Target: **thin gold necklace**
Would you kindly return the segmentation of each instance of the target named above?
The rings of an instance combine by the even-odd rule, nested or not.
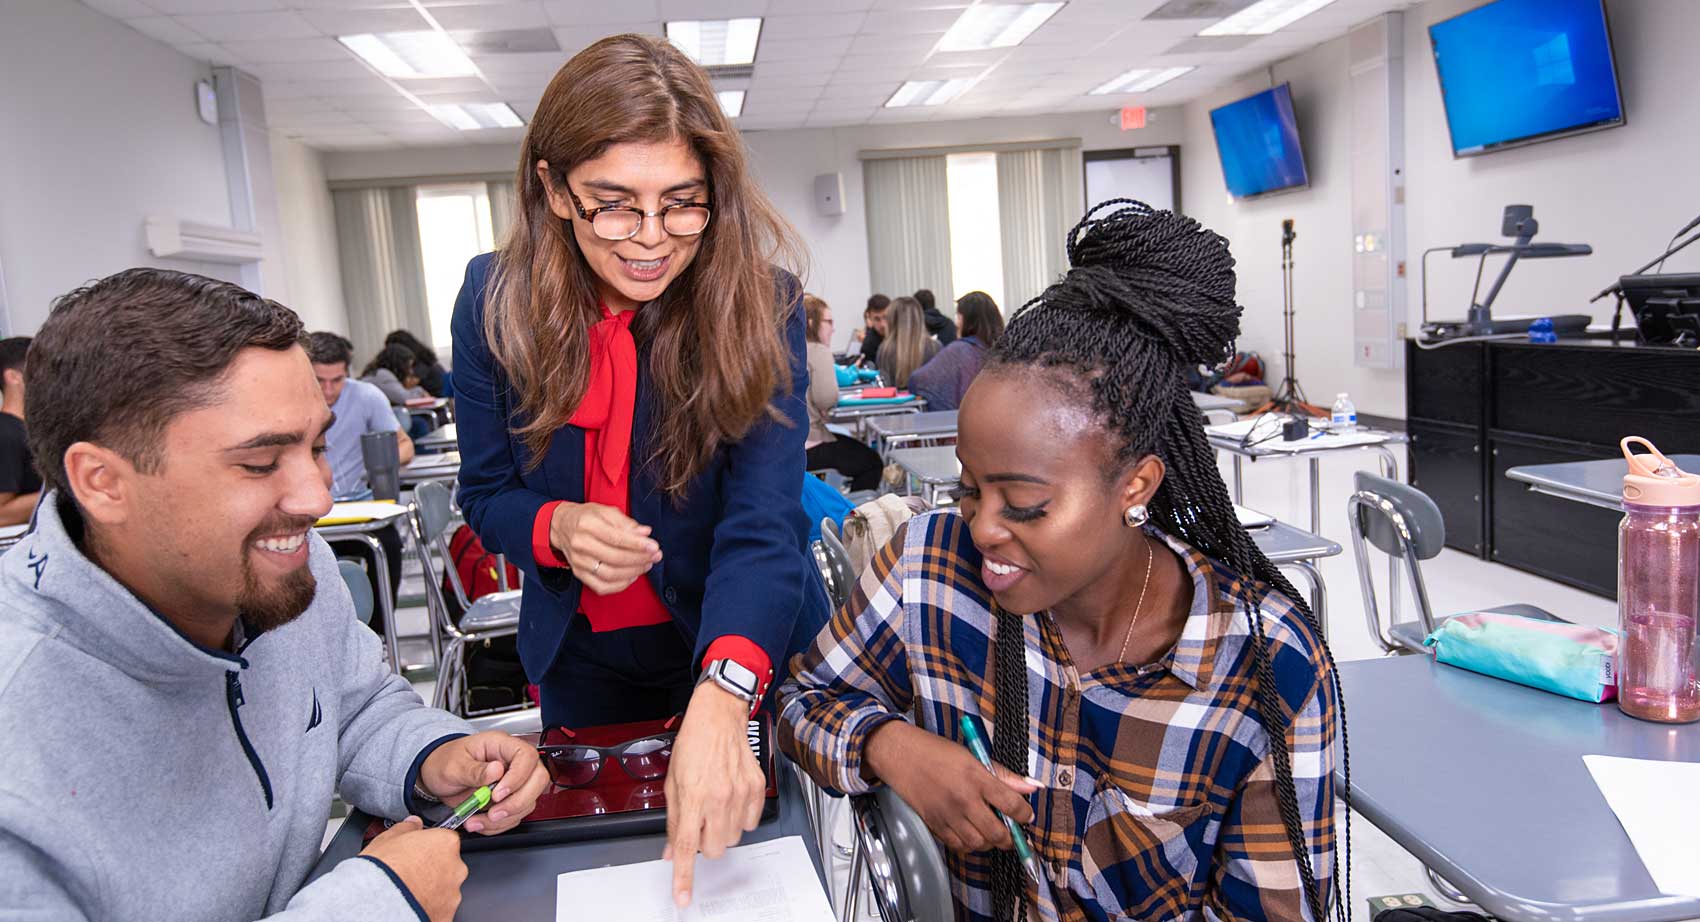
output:
[[[1148,546],[1147,569],[1141,591],[1134,614],[1126,631],[1117,662],[1125,661],[1128,646],[1135,626],[1142,612],[1144,600],[1149,586],[1155,554],[1155,546]]]

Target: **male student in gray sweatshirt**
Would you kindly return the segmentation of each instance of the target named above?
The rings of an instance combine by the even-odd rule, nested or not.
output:
[[[549,783],[535,749],[503,733],[472,734],[464,721],[429,707],[382,663],[378,639],[357,622],[331,553],[311,527],[331,507],[322,438],[331,418],[299,340],[301,324],[293,312],[228,283],[151,268],[125,271],[60,298],[35,341],[26,369],[30,439],[47,488],[33,531],[0,560],[0,918],[37,920],[446,922],[454,916],[465,871],[456,834],[405,820],[311,885],[301,886],[317,857],[333,792],[362,810],[395,819],[441,810],[486,783],[495,785],[495,804],[466,827],[487,834],[517,825]]]

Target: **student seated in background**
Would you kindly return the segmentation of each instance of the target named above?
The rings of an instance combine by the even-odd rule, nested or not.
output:
[[[28,523],[37,501],[42,485],[28,445],[25,424],[25,357],[31,341],[29,337],[12,337],[0,341],[0,527]]]
[[[878,352],[887,330],[886,313],[892,299],[882,294],[874,294],[868,299],[864,313],[864,327],[857,332],[853,339],[853,344],[859,343],[863,366],[876,367]]]
[[[829,306],[817,296],[805,293],[803,300],[806,315],[807,363],[809,376],[808,409],[810,427],[806,444],[806,464],[810,470],[833,469],[849,479],[851,491],[873,490],[878,488],[882,464],[879,454],[867,445],[851,438],[839,437],[826,428],[826,417],[839,401],[839,388],[830,343],[834,324]]]
[[[372,498],[361,442],[364,435],[374,432],[392,432],[398,443],[400,462],[404,467],[414,458],[414,447],[383,392],[370,383],[348,379],[353,344],[333,332],[314,332],[302,340],[324,400],[334,415],[334,421],[325,434],[326,456],[332,476],[331,493],[335,501],[358,501]],[[392,600],[399,586],[402,564],[402,545],[399,533],[394,525],[372,533],[384,546]],[[363,541],[345,540],[331,543],[337,557],[362,561],[377,593],[377,570],[375,556],[370,546]],[[384,612],[375,610],[371,622],[372,629],[382,635],[384,629]]]
[[[920,289],[912,296],[920,306],[924,315],[926,329],[929,334],[935,337],[941,346],[948,345],[957,337],[957,330],[954,323],[937,310],[935,293],[928,289]]]
[[[994,300],[983,291],[972,291],[957,301],[956,321],[959,337],[941,350],[938,354],[910,376],[909,386],[912,391],[926,400],[928,411],[954,410],[958,408],[964,395],[983,365],[988,351],[994,348],[1004,329],[1003,317]]]
[[[892,301],[886,312],[887,333],[879,349],[877,365],[886,386],[908,388],[910,375],[939,353],[941,346],[927,331],[925,318],[920,304],[914,298],[900,297]]]
[[[487,835],[512,827],[531,810],[550,780],[533,746],[501,732],[476,733],[461,719],[424,705],[408,683],[383,665],[377,640],[358,623],[332,554],[311,524],[331,508],[323,440],[330,417],[299,343],[300,321],[290,310],[228,283],[166,270],[134,268],[61,297],[36,338],[26,376],[31,437],[47,488],[33,531],[0,559],[0,735],[0,916],[65,922],[244,922],[270,917],[291,922],[449,922],[466,872],[455,833],[426,828],[410,817],[493,784],[496,803],[466,827]],[[364,811],[402,821],[308,886],[334,795]]]
[[[384,395],[392,408],[406,413],[408,401],[419,398],[430,398],[430,394],[421,387],[415,371],[414,354],[403,345],[387,345],[367,364],[359,380],[377,387]],[[431,431],[431,418],[424,416],[410,416],[409,438],[419,438]]]
[[[452,396],[447,373],[442,367],[434,350],[408,331],[398,328],[387,335],[384,342],[386,347],[397,345],[404,347],[412,354],[414,363],[414,375],[419,379],[418,384],[431,396],[441,398]]]
[[[826,788],[856,794],[885,783],[914,808],[945,847],[957,920],[1102,919],[1324,922],[1337,879],[1333,771],[1342,721],[1333,659],[1301,598],[1240,526],[1182,378],[1186,367],[1224,360],[1240,327],[1228,242],[1187,218],[1130,204],[1070,232],[1071,271],[1013,320],[962,405],[957,453],[963,467],[957,507],[908,520],[781,686],[780,747]],[[1024,826],[1039,862],[1039,881],[1029,880],[994,809]],[[963,745],[962,717],[982,719],[998,774],[988,773]]]

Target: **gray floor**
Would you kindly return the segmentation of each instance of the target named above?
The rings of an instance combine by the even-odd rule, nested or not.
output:
[[[1449,549],[1423,567],[1434,609],[1440,614],[1515,602],[1537,604],[1575,623],[1614,625],[1617,612],[1612,602]],[[1354,470],[1375,470],[1374,454],[1352,451],[1323,459],[1322,534],[1346,547],[1346,554],[1320,564],[1330,596],[1330,642],[1339,661],[1381,656],[1364,623],[1362,598],[1351,556],[1345,506]],[[1363,914],[1367,896],[1420,892],[1442,907],[1452,907],[1430,887],[1420,863],[1360,816],[1353,815],[1352,879],[1353,913]],[[1245,505],[1301,526],[1308,525],[1307,471],[1303,462],[1268,461],[1245,465]],[[398,626],[402,635],[424,636],[427,626],[422,606],[399,611]],[[410,559],[402,588],[403,598],[423,596],[416,566]],[[429,660],[428,646],[417,641],[403,644],[403,660],[410,663]],[[841,893],[849,862],[841,857],[834,861],[835,892]],[[1378,567],[1378,591],[1385,597],[1386,567]],[[431,682],[415,683],[423,698],[430,699]],[[1399,451],[1402,475],[1406,471],[1403,451]],[[1230,474],[1226,460],[1222,465],[1225,480]],[[327,826],[327,841],[338,822]],[[840,840],[847,840],[847,830],[839,830]],[[1408,591],[1405,611],[1410,612]],[[875,918],[864,911],[862,919]]]

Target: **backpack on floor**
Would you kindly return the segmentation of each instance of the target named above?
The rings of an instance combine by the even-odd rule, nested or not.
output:
[[[469,601],[501,590],[497,566],[498,556],[486,550],[478,537],[469,526],[462,524],[454,532],[449,543],[450,563],[454,568]],[[443,594],[452,620],[457,623],[465,613],[446,574],[442,583]],[[520,585],[519,570],[510,563],[507,567],[508,589],[517,589]]]

